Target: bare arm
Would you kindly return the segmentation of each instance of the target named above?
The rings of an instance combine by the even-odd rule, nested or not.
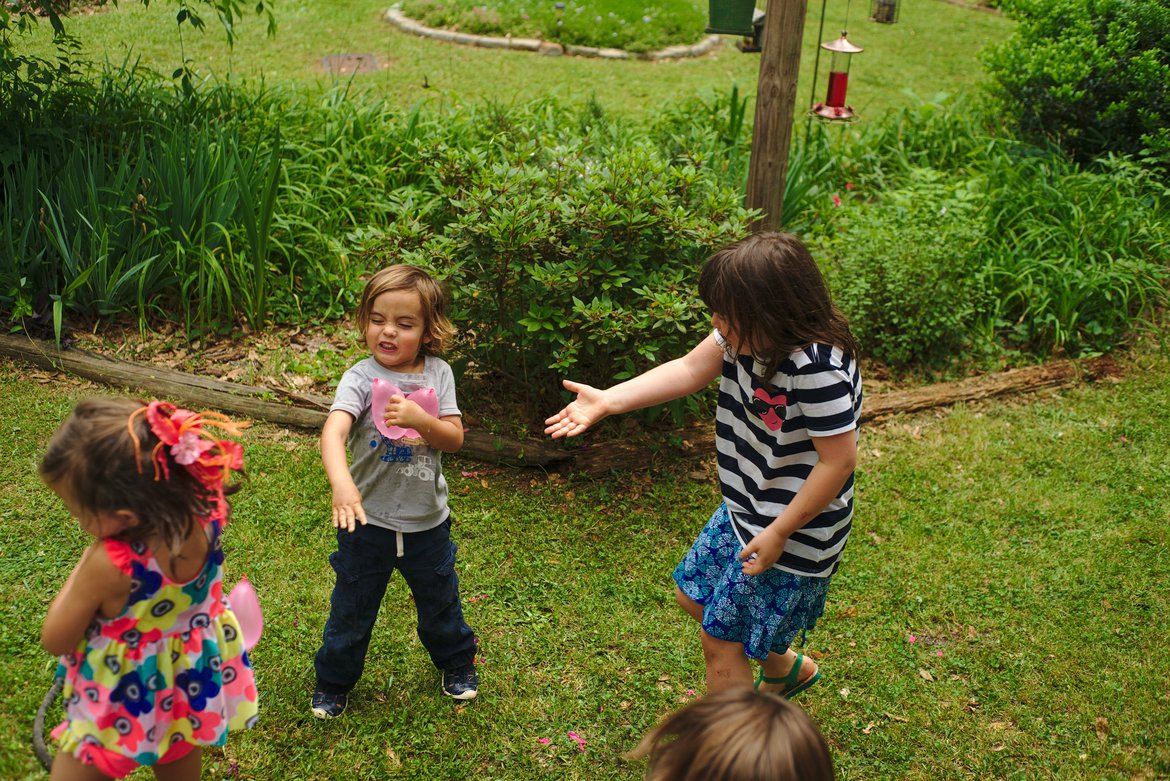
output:
[[[547,419],[545,433],[555,438],[578,435],[607,416],[631,411],[690,395],[704,388],[721,373],[724,351],[715,341],[712,334],[684,356],[660,365],[634,378],[604,390],[566,380],[563,384],[565,388],[578,394],[576,399],[559,412]]]
[[[332,522],[334,527],[352,532],[357,521],[364,525],[367,521],[360,493],[349,471],[346,441],[354,420],[349,413],[339,410],[330,412],[323,427],[320,440],[320,448],[323,465],[332,490]]]
[[[750,575],[758,575],[768,570],[780,557],[789,536],[818,515],[836,496],[855,469],[857,457],[856,431],[850,431],[827,437],[813,437],[812,441],[818,455],[818,460],[811,470],[808,477],[791,502],[779,516],[753,539],[741,552],[740,557],[744,560],[743,571]],[[756,559],[750,558],[755,553]]]
[[[52,655],[62,655],[73,651],[84,637],[88,626],[103,608],[109,614],[119,613],[129,596],[130,579],[113,564],[100,540],[87,548],[48,610],[42,627],[41,644]]]

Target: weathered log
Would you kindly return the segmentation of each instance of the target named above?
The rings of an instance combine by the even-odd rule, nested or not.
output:
[[[299,394],[213,379],[165,368],[113,359],[77,348],[57,349],[55,344],[19,336],[0,335],[0,354],[25,361],[45,369],[67,372],[93,381],[140,391],[175,402],[303,429],[320,430],[327,415],[330,399],[308,394]],[[460,456],[482,461],[530,466],[549,466],[572,458],[572,453],[555,443],[542,441],[521,442],[474,429],[467,432]]]
[[[1050,389],[1074,386],[1082,382],[1099,380],[1116,371],[1115,363],[1108,355],[1080,362],[1062,361],[899,391],[868,394],[863,405],[862,424],[879,424],[898,414],[906,414],[973,401],[1008,395],[1020,395]],[[572,463],[573,469],[592,474],[610,471],[641,471],[650,463],[645,447],[618,440],[589,445],[579,450]],[[710,421],[690,423],[678,432],[683,445],[680,453],[692,457],[701,457],[715,453],[714,431]]]
[[[0,335],[0,354],[21,359],[47,369],[66,371],[98,382],[140,390],[181,403],[212,408],[281,425],[319,430],[326,416],[329,400],[323,397],[221,381],[174,370],[113,359],[76,348],[57,350],[54,344],[24,337]],[[1098,380],[1116,369],[1109,355],[1081,362],[1061,361],[911,389],[867,395],[863,410],[862,423],[880,423],[893,416],[1012,394],[1022,394],[1076,385],[1080,382]],[[619,439],[596,444],[585,438],[583,447],[569,447],[543,440],[520,442],[473,429],[466,434],[461,456],[489,462],[534,466],[564,465],[591,475],[612,471],[644,471],[653,461],[644,446]],[[689,424],[680,431],[684,455],[700,456],[714,452],[713,430],[709,420]]]

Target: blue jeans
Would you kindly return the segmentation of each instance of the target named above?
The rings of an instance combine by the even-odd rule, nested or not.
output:
[[[322,644],[315,657],[317,688],[327,694],[348,693],[361,677],[374,623],[390,578],[396,568],[401,572],[413,596],[418,616],[417,633],[436,667],[449,670],[473,663],[476,647],[474,633],[464,620],[455,569],[457,547],[450,539],[451,521],[449,517],[443,524],[423,532],[402,534],[402,553],[400,557],[397,532],[371,525],[358,525],[352,533],[342,530],[337,532],[338,550],[329,556],[336,578]]]

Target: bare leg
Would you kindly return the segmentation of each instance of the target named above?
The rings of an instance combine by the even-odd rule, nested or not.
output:
[[[676,601],[692,618],[701,623],[703,607],[693,600],[684,593],[676,586]]]
[[[701,629],[701,637],[707,673],[707,693],[711,694],[718,691],[741,687],[751,687],[753,683],[750,665],[744,651],[742,643],[719,640]]]
[[[69,753],[58,751],[53,761],[50,774],[50,781],[109,781],[109,777],[99,771],[91,765],[86,765]]]
[[[201,772],[201,764],[202,748],[197,746],[179,760],[164,764],[154,765],[153,770],[156,778],[160,781],[199,781]]]

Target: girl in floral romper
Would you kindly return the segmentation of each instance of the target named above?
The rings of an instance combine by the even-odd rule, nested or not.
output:
[[[241,626],[223,590],[223,555],[219,539],[229,514],[230,472],[242,469],[242,449],[236,442],[216,438],[209,429],[218,428],[236,434],[241,426],[211,413],[198,414],[163,403],[97,399],[81,402],[52,438],[39,469],[43,481],[59,496],[82,529],[95,540],[87,547],[47,612],[42,631],[42,646],[61,658],[65,720],[54,732],[59,747],[51,771],[51,780],[121,778],[142,765],[151,765],[158,779],[199,779],[202,747],[224,745],[229,731],[250,728],[257,720],[257,692]]]

